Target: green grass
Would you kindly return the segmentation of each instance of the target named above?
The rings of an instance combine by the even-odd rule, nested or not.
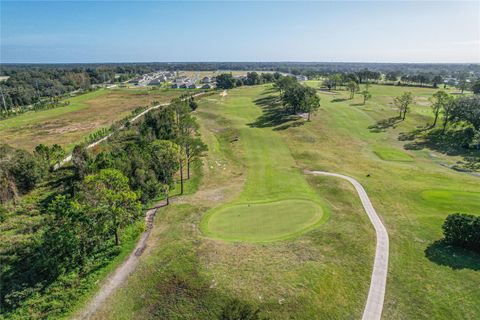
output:
[[[201,126],[202,139],[208,144],[209,150],[204,167],[204,176],[198,192],[178,200],[159,214],[145,253],[136,271],[124,286],[112,296],[94,318],[129,319],[133,318],[216,319],[223,304],[233,296],[260,307],[263,314],[273,319],[314,319],[321,315],[325,318],[359,318],[367,295],[374,248],[374,233],[353,188],[345,182],[303,175],[291,151],[279,133],[269,128],[253,128],[248,125],[263,113],[253,101],[264,95],[264,87],[250,87],[231,90],[225,98],[215,95],[201,101],[197,113]],[[228,218],[232,212],[243,213],[240,220],[249,230],[240,241],[224,241],[224,237],[235,237],[235,222]],[[200,225],[212,220],[217,227],[217,218],[224,221],[229,230],[219,237],[208,234],[211,228],[202,228],[207,234],[197,230]],[[259,215],[265,222],[261,232],[254,231],[255,223],[248,219],[249,215]],[[254,202],[255,210],[248,209]],[[270,202],[260,204],[263,199]],[[324,303],[332,300],[336,303]]]
[[[201,224],[201,229],[205,234],[226,240],[267,241],[282,239],[310,230],[320,222],[326,220],[327,213],[322,210],[321,200],[309,185],[301,171],[296,168],[294,160],[287,146],[278,134],[269,128],[253,128],[248,125],[254,122],[261,113],[258,107],[250,100],[242,95],[242,91],[231,93],[233,98],[223,105],[223,111],[230,122],[229,126],[237,129],[244,148],[248,151],[246,155],[247,179],[244,189],[240,196],[232,202],[215,209],[206,214]],[[300,203],[291,199],[303,199],[302,205],[296,208]],[[230,219],[235,216],[239,218]]]
[[[476,213],[480,213],[480,192],[473,192],[454,190],[449,190],[431,189],[422,191],[421,195],[423,199],[429,203],[441,208],[446,211],[452,212],[461,208],[467,212]]]
[[[381,147],[376,147],[378,148],[374,148],[374,152],[377,156],[383,160],[388,161],[393,161],[406,162],[413,161],[412,157],[406,153],[400,150],[391,148]]]
[[[240,204],[222,207],[222,209],[214,211],[208,217],[207,224],[203,228],[210,235],[222,239],[226,239],[234,241],[249,241],[256,242],[271,241],[289,238],[294,235],[297,235],[312,229],[322,221],[323,211],[321,206],[314,202],[305,200],[289,199],[276,202]]]
[[[159,216],[146,253],[137,270],[123,287],[111,297],[95,319],[167,318],[176,319],[215,319],[225,301],[234,296],[258,306],[262,315],[275,319],[357,319],[361,316],[368,290],[375,245],[375,234],[354,190],[348,183],[329,177],[302,176],[303,169],[324,170],[346,174],[360,180],[390,234],[390,263],[383,319],[478,319],[480,315],[480,279],[478,255],[434,245],[442,236],[441,225],[447,215],[456,212],[480,214],[479,196],[480,188],[479,178],[444,167],[438,163],[456,163],[461,157],[442,154],[440,150],[415,150],[405,151],[414,161],[385,161],[373,152],[378,150],[399,155],[406,142],[398,140],[399,134],[423,127],[433,119],[427,98],[436,90],[425,88],[411,88],[373,85],[370,90],[374,96],[364,106],[360,95],[349,101],[347,92],[341,91],[334,95],[319,92],[322,106],[311,122],[302,122],[285,130],[285,123],[263,128],[253,128],[248,125],[263,114],[260,105],[253,106],[255,99],[277,95],[265,86],[230,89],[227,97],[211,96],[201,102],[197,112],[202,128],[202,135],[209,148],[204,168],[204,178],[198,192],[171,206]],[[246,203],[257,203],[264,198],[269,201],[288,201],[292,199],[319,199],[330,216],[328,220],[305,233],[279,241],[264,242],[240,241],[224,241],[208,235],[212,228],[224,223],[230,236],[236,232],[234,224],[245,223],[249,229],[256,225],[247,219],[230,224],[231,212],[242,211]],[[412,91],[416,99],[406,120],[382,130],[368,128],[399,113],[392,104],[393,97],[404,91]],[[221,220],[206,229],[204,223],[216,217]],[[310,81],[310,85],[318,88],[318,82]],[[216,211],[228,210],[216,216]],[[247,210],[246,216],[256,211]],[[249,232],[249,237],[258,232]]]
[[[101,89],[66,99],[70,102],[68,106],[34,112],[34,111],[0,121],[0,140],[5,142],[17,148],[32,150],[40,143],[51,145],[56,143],[64,147],[69,151],[78,143],[82,142],[88,135],[102,128],[108,128],[111,124],[128,116],[135,109],[140,106],[149,106],[152,101],[167,102],[185,92],[165,89],[144,90],[132,89]]]
[[[410,88],[373,85],[370,90],[373,96],[364,106],[360,105],[362,99],[359,95],[349,101],[347,92],[341,91],[335,96],[319,93],[322,100],[322,108],[309,124],[281,132],[302,167],[343,173],[357,178],[365,187],[377,211],[381,216],[390,234],[390,262],[384,313],[384,319],[477,319],[480,315],[480,290],[480,273],[467,262],[462,268],[459,258],[457,264],[440,263],[430,258],[427,253],[437,240],[442,238],[441,225],[447,215],[458,211],[480,215],[480,181],[478,177],[452,170],[440,165],[444,163],[455,164],[462,157],[444,155],[442,151],[425,149],[408,151],[413,160],[408,162],[384,161],[371,151],[379,148],[401,150],[406,142],[399,140],[399,134],[424,127],[434,119],[427,99],[437,90],[425,88]],[[375,131],[368,128],[380,121],[397,116],[398,112],[392,104],[393,97],[404,91],[411,91],[416,97],[406,120],[380,131]],[[444,261],[455,261],[455,251],[446,250],[441,254],[450,257]],[[312,142],[305,142],[305,136],[316,137]],[[465,261],[479,258],[471,254]],[[339,102],[331,101],[336,98],[346,99]],[[459,250],[458,257],[465,255]],[[318,87],[318,82],[310,85]],[[460,296],[462,303],[457,303]]]

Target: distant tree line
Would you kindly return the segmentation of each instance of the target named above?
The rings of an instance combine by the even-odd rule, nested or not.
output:
[[[0,82],[0,88],[4,95],[5,103],[0,101],[1,106],[0,110],[10,109],[20,106],[35,104],[41,98],[57,97],[66,93],[77,90],[86,90],[96,84],[127,80],[133,76],[160,70],[174,71],[185,70],[203,71],[240,70],[248,71],[253,70],[278,72],[296,75],[305,75],[310,78],[327,77],[337,74],[355,74],[357,83],[374,82],[379,80],[382,74],[387,82],[398,84],[398,80],[407,85],[439,86],[440,79],[453,78],[460,80],[459,86],[467,86],[480,76],[480,65],[476,64],[402,64],[380,63],[320,63],[298,62],[192,62],[190,63],[137,63],[115,64],[4,64],[0,65],[0,76],[10,76],[8,80]],[[248,81],[245,85],[252,84]]]
[[[74,147],[70,165],[55,171],[51,167],[65,156],[64,150],[57,145],[50,146],[40,145],[31,153],[4,145],[0,145],[0,199],[3,204],[0,208],[0,224],[11,225],[26,205],[29,211],[43,218],[33,227],[21,232],[31,240],[11,244],[4,248],[1,271],[2,285],[0,296],[0,310],[6,314],[10,313],[22,318],[30,318],[33,312],[50,314],[57,311],[50,302],[49,289],[52,283],[62,286],[76,286],[92,271],[115,256],[124,231],[142,217],[141,204],[147,204],[161,195],[168,201],[170,190],[179,182],[179,192],[184,193],[184,182],[191,177],[191,164],[196,162],[208,150],[198,134],[198,125],[191,111],[197,106],[193,98],[183,100],[176,98],[168,105],[150,112],[140,121],[130,125],[124,130],[118,131],[106,142],[90,150],[80,145]],[[36,201],[24,203],[17,197],[27,194]],[[39,199],[32,191],[38,188]],[[60,305],[71,303],[63,300]],[[46,199],[41,195],[48,192]]]
[[[0,82],[0,111],[7,112],[15,108],[27,105],[31,105],[42,102],[53,102],[63,95],[78,90],[89,90],[94,85],[108,83],[112,83],[116,81],[124,81],[139,73],[151,69],[141,68],[134,68],[126,66],[108,67],[109,66],[87,67],[81,67],[73,65],[75,67],[62,67],[30,66],[32,67],[9,65],[3,65],[1,69],[1,76],[6,76],[9,78]]]
[[[282,75],[278,72],[272,73],[258,73],[254,71],[252,72],[247,72],[246,77],[235,77],[230,73],[223,73],[216,76],[216,84],[217,88],[222,89],[229,89],[246,85],[248,86],[269,83],[271,83],[279,79]]]
[[[437,88],[443,85],[444,89],[448,86],[456,86],[462,93],[466,90],[480,90],[478,87],[480,79],[469,74],[457,74],[458,78],[454,79],[443,75],[432,73],[420,73],[410,74],[399,71],[392,71],[384,74],[366,69],[355,72],[339,72],[323,75],[322,78],[324,79],[322,85],[329,90],[346,89],[354,83],[358,84],[367,83],[378,83],[402,86],[428,87]]]

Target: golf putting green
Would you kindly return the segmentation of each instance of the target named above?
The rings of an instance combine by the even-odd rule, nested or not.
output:
[[[241,161],[246,167],[246,180],[242,190],[238,197],[231,202],[209,210],[202,218],[200,228],[205,235],[213,238],[231,241],[258,242],[268,242],[287,239],[309,231],[326,221],[329,215],[323,201],[308,183],[303,173],[298,167],[288,147],[280,135],[269,126],[250,125],[262,118],[262,110],[250,97],[257,97],[263,93],[263,88],[245,88],[230,90],[227,96],[209,105],[209,110],[217,113],[221,118],[228,119],[230,128],[238,133],[241,149]],[[227,148],[224,152],[232,152]]]
[[[211,212],[204,220],[204,228],[210,236],[227,240],[232,240],[256,242],[264,242],[279,240],[294,236],[310,230],[322,222],[323,212],[322,207],[313,201],[305,200],[290,199],[273,202],[263,203],[237,204],[224,207]]]

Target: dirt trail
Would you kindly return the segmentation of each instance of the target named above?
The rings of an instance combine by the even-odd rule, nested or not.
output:
[[[149,108],[130,119],[129,122],[132,123],[136,122],[136,121],[147,113],[153,110],[160,108],[160,107],[169,105],[169,103],[165,103],[157,105],[156,105]],[[112,133],[110,133],[104,137],[90,144],[85,148],[89,149],[92,148],[110,138],[114,133],[113,131]],[[72,155],[70,154],[54,166],[54,170],[56,170],[72,160]],[[202,95],[206,93],[202,92],[199,92],[201,93],[194,94],[193,97],[197,97]],[[122,130],[126,127],[123,125],[117,130]],[[181,100],[185,100],[188,98],[185,98]]]
[[[135,248],[128,257],[104,282],[99,290],[82,311],[79,315],[73,317],[73,319],[89,319],[103,304],[106,300],[117,288],[121,286],[131,273],[135,270],[140,258],[146,247],[146,243],[153,227],[153,223],[156,212],[160,208],[167,205],[166,201],[162,201],[153,208],[148,210],[145,215],[146,231],[141,236]]]

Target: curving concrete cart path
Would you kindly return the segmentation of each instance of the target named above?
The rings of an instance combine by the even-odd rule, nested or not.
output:
[[[304,171],[308,174],[328,176],[340,178],[349,181],[355,188],[359,196],[363,206],[368,216],[376,231],[376,250],[372,274],[368,296],[364,310],[362,320],[380,320],[381,318],[385,293],[388,268],[389,246],[389,240],[387,231],[376,212],[363,186],[355,179],[345,175],[320,171]]]

